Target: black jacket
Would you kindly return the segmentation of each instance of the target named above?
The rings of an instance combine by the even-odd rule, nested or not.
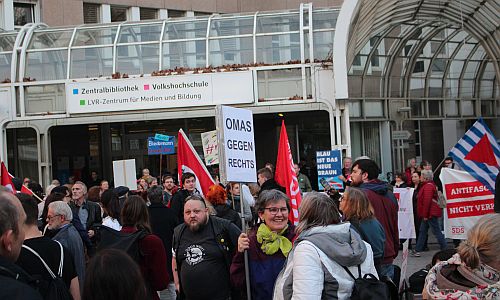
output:
[[[152,203],[148,208],[152,233],[158,236],[162,240],[164,247],[166,251],[167,263],[167,270],[170,277],[169,278],[173,279],[171,262],[172,264],[172,240],[174,229],[180,223],[177,217],[171,209],[167,207],[160,203]]]
[[[286,193],[286,189],[278,184],[274,179],[268,179],[268,180],[264,182],[261,186],[261,188],[260,192],[264,191],[265,190],[278,190],[284,192],[282,193]]]
[[[214,205],[214,209],[215,209],[217,213],[217,217],[225,219],[230,221],[234,224],[240,229],[242,228],[242,221],[240,215],[234,210],[230,207],[224,204],[220,204],[222,205]]]
[[[198,194],[200,193],[196,190],[192,193],[184,189],[182,189],[177,192],[176,192],[171,200],[171,205],[170,207],[180,222],[184,219],[183,216],[183,210],[185,202],[185,199],[189,196],[193,194]]]
[[[85,201],[82,206],[83,207],[85,207],[88,211],[88,216],[86,224],[81,224],[88,230],[92,229],[94,230],[99,227],[102,223],[101,209],[99,205],[100,204],[98,204],[94,202],[85,200]],[[70,205],[72,209],[73,213],[78,213],[79,209],[82,207],[78,207],[73,203],[75,202],[71,202]]]
[[[21,300],[25,299],[30,300],[42,300],[42,296],[32,287],[36,284],[32,277],[29,276],[26,272],[16,265],[4,258],[0,256],[0,299],[12,299]]]

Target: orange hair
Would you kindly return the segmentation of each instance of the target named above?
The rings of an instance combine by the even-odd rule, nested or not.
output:
[[[226,202],[227,194],[224,188],[223,188],[219,185],[213,185],[209,187],[209,190],[206,196],[207,201],[209,201],[212,205],[216,205],[225,204]]]

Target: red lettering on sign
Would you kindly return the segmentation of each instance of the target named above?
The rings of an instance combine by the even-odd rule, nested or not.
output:
[[[446,184],[445,187],[446,196],[447,200],[450,200],[462,198],[467,198],[479,196],[483,196],[492,195],[488,188],[478,181],[471,182],[461,182]]]
[[[448,203],[446,207],[449,219],[467,217],[479,216],[492,213],[494,212],[494,203],[493,199],[485,199],[487,200],[465,201],[453,203]]]

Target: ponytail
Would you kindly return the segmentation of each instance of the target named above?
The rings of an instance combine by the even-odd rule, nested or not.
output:
[[[466,265],[472,269],[474,269],[478,267],[480,263],[480,255],[476,246],[472,244],[469,240],[465,240],[460,243],[460,244],[457,250],[459,254],[461,259]]]

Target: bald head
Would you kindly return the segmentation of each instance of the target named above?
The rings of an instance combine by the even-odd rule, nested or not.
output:
[[[0,192],[0,220],[2,220],[0,223],[0,256],[1,256],[13,262],[18,258],[25,235],[23,225],[26,220],[26,215],[19,200],[12,194],[5,192]]]

